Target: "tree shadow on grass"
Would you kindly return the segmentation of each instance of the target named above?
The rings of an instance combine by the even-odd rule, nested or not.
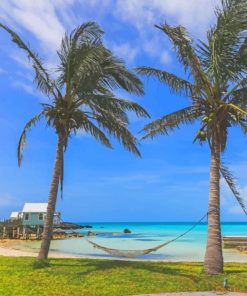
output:
[[[157,274],[170,276],[177,277],[182,277],[186,278],[195,283],[199,281],[199,278],[202,273],[202,265],[199,263],[190,264],[194,267],[200,267],[199,273],[193,272],[186,268],[186,264],[181,266],[181,263],[153,262],[139,262],[135,261],[113,260],[108,260],[86,259],[74,259],[68,263],[64,263],[60,261],[56,262],[52,261],[50,266],[59,267],[74,267],[76,275],[88,275],[94,272],[103,272],[121,268],[125,269],[129,269],[131,271],[142,271],[144,270],[149,272],[152,274],[156,273]]]

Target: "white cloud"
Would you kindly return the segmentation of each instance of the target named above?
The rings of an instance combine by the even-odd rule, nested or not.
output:
[[[10,19],[15,23],[33,34],[41,43],[44,49],[53,50],[55,51],[60,43],[65,30],[63,26],[56,15],[55,10],[56,5],[57,1],[42,0],[42,1],[16,0],[2,0],[0,8],[4,11],[4,15]]]
[[[210,24],[213,19],[213,9],[215,4],[220,1],[214,0],[166,0],[155,0],[151,1],[147,0],[118,0],[116,6],[116,12],[120,18],[133,24],[140,30],[143,30],[144,27],[156,24],[163,23],[167,21],[183,25],[187,27],[192,31],[196,33],[200,33]]]
[[[169,53],[169,47],[164,52],[164,37],[153,25],[167,22],[173,25],[184,25],[191,33],[197,37],[201,37],[205,32],[208,27],[214,20],[214,10],[215,4],[219,2],[218,0],[155,0],[151,1],[147,0],[118,0],[116,3],[116,9],[113,10],[119,18],[124,22],[131,24],[139,31],[139,43],[144,51],[151,56],[160,58],[161,62],[166,65],[171,62],[171,56]]]
[[[162,63],[162,64],[166,65],[170,63],[172,60],[172,58],[170,54],[168,53],[170,52],[164,51],[161,55],[160,59]]]
[[[20,0],[0,0],[0,20],[8,25],[13,29],[23,36],[23,30],[30,33],[39,41],[39,45],[42,49],[42,56],[46,56],[48,58],[48,62],[52,64],[57,57],[56,52],[61,44],[61,40],[66,30],[74,28],[77,20],[71,9],[73,6],[74,0],[44,0],[40,1]],[[29,40],[25,38],[24,40],[28,42]]]
[[[31,62],[30,64],[27,57],[24,53],[24,52],[17,51],[10,53],[10,57],[14,60],[20,65],[25,68],[31,70],[32,68]]]
[[[101,20],[105,21],[108,15],[114,18],[116,23],[124,27],[125,24],[130,25],[135,28],[138,35],[132,44],[125,40],[117,44],[113,42],[112,48],[118,56],[125,58],[132,63],[139,53],[145,53],[152,57],[160,59],[161,63],[166,65],[171,62],[170,47],[166,48],[167,42],[161,32],[154,28],[154,24],[164,23],[166,21],[175,25],[180,24],[185,25],[196,37],[200,36],[212,22],[214,18],[213,8],[219,0],[147,0],[107,0],[103,1],[95,0],[63,0],[44,0],[40,1],[20,0],[2,0],[0,3],[0,20],[5,22],[19,32],[24,30],[30,33],[38,40],[44,54],[48,59],[48,64],[54,65],[57,59],[56,52],[59,46],[65,31],[73,28],[87,19],[90,13],[100,24]],[[78,14],[79,9],[82,13]]]
[[[24,82],[20,81],[13,81],[12,84],[12,86],[23,89],[26,92],[32,95],[33,96],[40,96],[40,95],[37,91],[33,86],[32,84],[28,84]]]
[[[128,43],[124,43],[120,44],[113,44],[111,47],[113,51],[117,57],[120,57],[129,62],[133,62],[138,52],[138,49],[130,44]]]

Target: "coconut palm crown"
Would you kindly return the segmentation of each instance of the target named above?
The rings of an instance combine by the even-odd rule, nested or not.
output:
[[[139,74],[156,77],[160,81],[164,83],[177,95],[188,97],[190,102],[187,107],[164,116],[146,125],[144,129],[144,138],[152,138],[160,134],[166,134],[183,124],[192,124],[199,121],[200,127],[193,141],[206,142],[210,145],[211,153],[210,190],[208,214],[208,240],[204,268],[207,273],[214,274],[223,272],[223,260],[221,243],[220,220],[220,192],[219,187],[220,171],[246,214],[245,204],[234,183],[234,179],[228,169],[221,163],[220,158],[226,147],[229,127],[239,126],[246,135],[247,129],[247,32],[247,6],[245,0],[221,0],[221,6],[215,9],[217,23],[208,30],[206,41],[199,40],[195,42],[183,26],[171,26],[167,24],[155,26],[167,35],[172,44],[178,60],[183,68],[188,79],[181,78],[171,73],[150,67],[140,67],[136,69]]]
[[[48,206],[42,241],[40,252],[38,258],[43,259],[47,258],[49,249],[52,232],[53,217],[55,209],[59,183],[63,188],[63,156],[71,136],[82,131],[90,134],[108,148],[112,148],[109,136],[116,138],[128,150],[140,157],[135,136],[128,130],[128,112],[132,111],[139,117],[147,117],[148,113],[137,103],[118,97],[112,92],[117,89],[122,89],[127,92],[139,95],[143,95],[143,85],[134,73],[126,68],[124,62],[116,57],[102,43],[103,30],[94,22],[87,22],[78,27],[69,34],[65,34],[58,52],[59,65],[54,79],[50,72],[46,69],[38,55],[31,50],[18,35],[5,25],[0,24],[0,26],[10,34],[13,42],[26,52],[35,72],[35,82],[39,90],[50,99],[50,104],[42,104],[42,110],[27,123],[20,137],[18,148],[18,161],[21,166],[23,149],[26,141],[26,135],[30,128],[43,118],[48,126],[54,128],[58,139],[57,150],[53,176],[49,195]]]

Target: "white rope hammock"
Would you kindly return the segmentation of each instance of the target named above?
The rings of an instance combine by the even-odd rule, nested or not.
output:
[[[156,251],[161,248],[170,243],[170,241],[164,243],[156,247],[142,250],[122,250],[110,248],[105,247],[95,243],[89,240],[87,240],[88,242],[94,246],[94,247],[99,249],[114,256],[121,257],[139,257]]]
[[[114,256],[121,257],[139,257],[156,251],[177,240],[185,235],[191,231],[206,217],[207,217],[209,212],[206,213],[199,221],[192,225],[188,230],[176,237],[159,245],[155,247],[142,250],[123,250],[111,248],[106,247],[98,244],[92,241],[87,239],[88,242],[96,248],[101,250]],[[210,212],[216,211],[216,209],[214,209]]]

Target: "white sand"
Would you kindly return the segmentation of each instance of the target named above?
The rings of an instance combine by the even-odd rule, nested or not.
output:
[[[38,253],[38,248],[37,250],[33,249],[24,249],[17,246],[24,242],[19,240],[14,240],[2,239],[0,242],[0,256],[11,256],[15,257],[22,256],[37,257]],[[49,253],[49,257],[56,258],[80,258],[99,259],[99,256],[77,254],[54,251],[51,250]],[[151,261],[158,262],[156,261],[173,262],[179,262],[184,261],[188,262],[201,261],[190,258],[192,259],[180,260],[169,260],[165,259],[161,260],[150,259],[124,258],[115,258],[107,256],[102,255],[100,258],[102,259],[130,261]],[[224,254],[224,262],[232,262],[247,263],[247,255],[243,255],[238,252],[232,253],[227,249]]]
[[[24,256],[33,257],[37,257],[38,253],[37,251],[29,250],[22,250],[15,248],[14,248],[10,246],[14,243],[5,240],[1,240],[3,241],[0,241],[0,256],[8,256],[15,257]],[[77,256],[73,254],[67,254],[59,252],[51,252],[53,251],[49,252],[49,257],[56,258],[76,258]]]

